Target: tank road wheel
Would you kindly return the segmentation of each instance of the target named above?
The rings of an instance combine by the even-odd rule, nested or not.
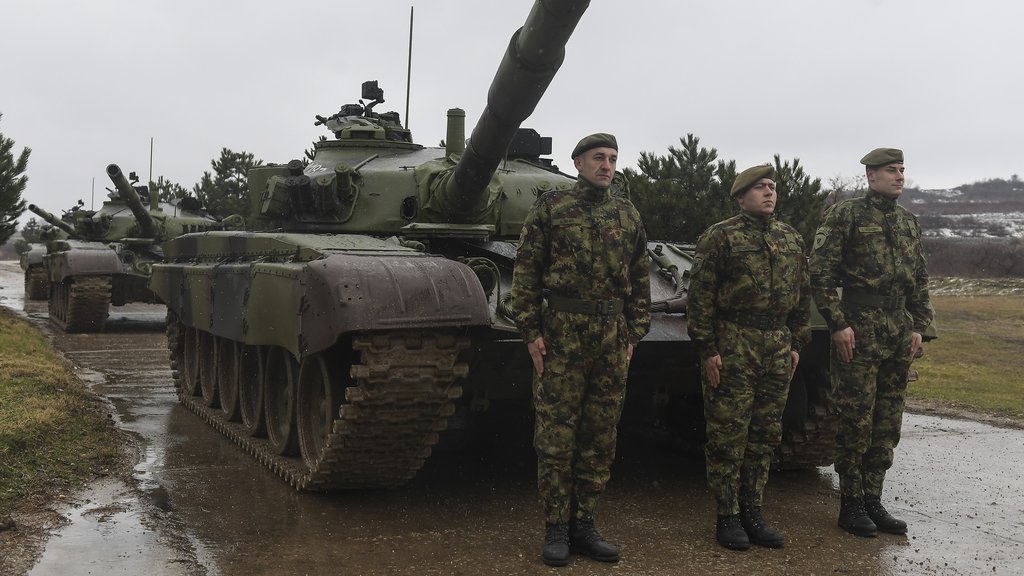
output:
[[[42,266],[30,266],[25,272],[25,298],[31,300],[43,300],[48,298],[49,294],[49,282],[46,268]]]
[[[295,411],[297,364],[288,351],[284,348],[275,346],[270,348],[265,367],[263,382],[267,431],[267,435],[272,452],[282,455],[292,455],[298,452],[298,437],[295,419]]]
[[[221,410],[207,406],[196,396],[180,394],[181,402],[298,490],[322,491],[344,488],[375,488],[401,485],[413,477],[429,455],[463,391],[455,381],[468,375],[468,364],[458,361],[461,352],[471,347],[470,338],[453,330],[399,330],[343,337],[335,346],[308,357],[300,366],[289,351],[281,347],[235,344],[238,368],[238,404],[242,425],[229,423]],[[192,341],[198,340],[196,330],[186,329],[185,333]],[[254,437],[266,431],[267,441]]]
[[[303,458],[307,466],[311,469],[315,468],[321,459],[323,450],[333,429],[333,421],[338,415],[344,392],[344,386],[337,372],[322,352],[303,359],[299,372],[297,412],[300,447]]]
[[[207,331],[199,331],[197,338],[197,348],[199,375],[199,384],[204,404],[209,407],[219,407],[219,396],[217,382],[217,365],[218,361],[217,354],[217,337]]]
[[[239,411],[244,433],[249,436],[262,436],[265,432],[263,385],[265,362],[265,349],[259,346],[249,345],[242,345],[239,355],[238,401]]]
[[[238,421],[238,386],[240,370],[240,361],[238,353],[239,345],[233,340],[221,337],[217,339],[217,385],[219,393],[219,404],[225,418],[229,421]]]
[[[66,332],[96,332],[102,330],[108,315],[111,296],[111,279],[106,276],[86,276],[66,279],[54,286],[50,293],[49,309],[51,319]]]
[[[187,396],[196,396],[199,392],[200,365],[199,354],[199,339],[200,331],[193,327],[186,327],[184,333],[183,356],[183,361],[180,370],[180,394]]]
[[[168,309],[165,324],[165,331],[167,340],[168,354],[171,369],[176,388],[180,389],[182,385],[181,371],[183,366],[184,344],[184,333],[185,329],[184,325],[179,322],[176,314],[172,311]]]

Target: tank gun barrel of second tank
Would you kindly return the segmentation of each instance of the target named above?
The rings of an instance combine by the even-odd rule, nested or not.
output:
[[[520,126],[533,112],[564,59],[566,44],[591,0],[536,0],[524,25],[514,33],[507,50],[489,88],[486,107],[471,134],[470,140],[453,176],[449,181],[444,192],[444,204],[454,218],[478,212],[485,206],[487,199],[484,191]]]
[[[69,234],[74,234],[74,228],[59,218],[40,207],[34,204],[29,204],[29,210],[41,217],[45,221]]]
[[[114,164],[107,165],[106,171],[108,176],[114,184],[121,197],[128,205],[139,224],[140,228],[140,236],[144,238],[155,238],[155,226],[153,218],[142,201],[137,192],[124,175],[118,165]]]

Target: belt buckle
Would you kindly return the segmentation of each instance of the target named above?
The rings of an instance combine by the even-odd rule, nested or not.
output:
[[[603,316],[607,315],[606,306],[605,307],[606,301],[602,300],[598,300],[594,302],[594,306],[595,314]]]

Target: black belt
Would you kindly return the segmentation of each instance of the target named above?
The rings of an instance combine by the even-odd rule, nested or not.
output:
[[[732,311],[720,313],[720,317],[725,320],[742,326],[762,330],[780,330],[785,327],[788,316],[780,316],[769,314],[761,314],[748,312]]]
[[[904,309],[906,300],[904,296],[893,296],[875,293],[868,291],[843,288],[842,302],[858,306],[879,308],[887,311],[900,310]]]
[[[554,310],[573,313],[604,316],[616,315],[622,312],[624,303],[622,299],[600,300],[594,300],[571,298],[564,297],[556,295],[547,295],[548,306]]]

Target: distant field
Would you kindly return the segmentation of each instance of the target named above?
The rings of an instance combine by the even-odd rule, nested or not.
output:
[[[964,296],[968,297],[989,296],[1024,296],[1024,278],[973,278],[951,277],[931,277],[929,287],[931,296]]]
[[[979,280],[937,279],[932,285],[932,299],[937,315],[938,339],[926,344],[926,355],[914,363],[921,378],[910,385],[909,392],[912,397],[924,398],[1024,420],[1024,280]]]

